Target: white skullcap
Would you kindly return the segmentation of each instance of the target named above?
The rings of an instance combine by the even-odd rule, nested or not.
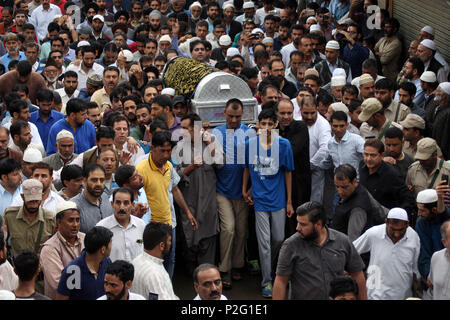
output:
[[[428,83],[433,83],[437,81],[436,74],[432,71],[427,71],[423,72],[420,78],[420,80],[421,80]]]
[[[428,26],[425,26],[420,30],[427,33],[433,36],[435,35],[435,32],[433,27],[426,25]]]
[[[53,20],[61,18],[63,15],[62,14],[58,14],[54,16],[53,19]]]
[[[229,48],[228,47],[226,54],[227,57],[233,57],[237,55],[240,55],[240,53],[238,49],[233,47]]]
[[[259,28],[256,28],[252,30],[251,34],[264,33],[264,31],[263,30]]]
[[[270,43],[274,44],[272,43],[274,43],[274,39],[270,37],[265,37],[262,41],[263,44]]]
[[[326,49],[329,49],[340,50],[340,46],[338,42],[334,40],[329,40],[331,41],[328,41],[326,45]]]
[[[151,19],[153,17],[157,17],[161,18],[162,17],[161,13],[157,10],[152,10],[149,15],[149,19]]]
[[[222,35],[219,39],[219,45],[222,46],[230,46],[232,43],[232,41],[229,35]]]
[[[310,33],[314,31],[318,31],[322,32],[321,28],[319,24],[313,24],[315,25],[311,25],[310,28]]]
[[[172,88],[164,88],[161,92],[161,94],[169,95],[171,96],[175,96],[175,90]]]
[[[396,207],[398,208],[393,208],[388,212],[387,219],[395,219],[405,221],[409,221],[407,211],[401,208]]]
[[[362,74],[359,79],[359,86],[361,86],[361,85],[369,82],[374,81],[374,80],[370,74],[364,73],[366,74]]]
[[[437,49],[436,45],[433,40],[428,39],[424,39],[420,44],[431,50],[436,51]]]
[[[346,77],[344,76],[336,76],[331,78],[331,87],[342,86],[346,85]]]
[[[416,202],[422,204],[426,204],[433,203],[438,201],[438,196],[436,190],[432,189],[427,189],[420,191],[417,195]]]
[[[243,7],[243,9],[246,9],[255,8],[255,6],[253,2],[251,1],[247,1],[249,2],[244,2]]]
[[[90,46],[90,43],[88,41],[82,40],[84,41],[80,41],[77,45],[77,47],[86,46]]]
[[[309,21],[307,20],[312,20],[316,22],[317,23],[318,22],[316,18],[313,16],[311,16],[307,18],[306,21],[307,22]]]
[[[127,50],[123,50],[123,54],[126,58],[126,62],[132,62],[133,60],[133,53],[129,50],[125,49]]]
[[[330,105],[334,112],[341,111],[346,113],[347,115],[349,111],[349,110],[347,106],[344,103],[340,102],[335,102],[337,103],[333,103]]]
[[[450,82],[443,82],[439,84],[439,86],[443,92],[444,91],[446,94],[450,95]]]
[[[172,41],[172,40],[169,35],[163,35],[159,40],[159,42],[161,42],[165,41],[171,43]]]
[[[202,6],[200,2],[196,1],[194,2],[189,6],[189,10],[192,10],[190,9],[194,7],[198,7],[202,8]]]
[[[58,133],[56,137],[56,141],[58,141],[64,138],[69,138],[74,140],[74,137],[72,133],[67,130],[63,129],[65,130],[62,130]]]
[[[343,76],[343,77],[347,77],[345,70],[342,68],[337,68],[333,71],[332,76],[332,77]]]
[[[235,7],[233,3],[233,1],[227,1],[223,3],[223,10],[224,10],[231,7],[234,9],[235,9]]]
[[[33,163],[41,162],[43,158],[42,155],[42,154],[38,149],[31,147],[26,147],[28,148],[24,151],[23,160],[24,162]]]
[[[6,290],[0,290],[0,300],[16,300],[16,297],[14,293],[10,291]]]
[[[76,203],[72,201],[61,201],[63,202],[59,202],[56,207],[56,211],[55,213],[57,214],[64,211],[71,209],[74,210],[78,210]]]

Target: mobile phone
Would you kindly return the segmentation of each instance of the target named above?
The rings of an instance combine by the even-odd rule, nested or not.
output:
[[[448,186],[449,184],[450,186],[449,181],[449,176],[445,174],[442,174],[441,179],[442,180],[446,180]]]
[[[315,15],[315,11],[313,9],[309,9],[307,10],[306,11],[305,16],[310,17],[310,16],[314,16]]]

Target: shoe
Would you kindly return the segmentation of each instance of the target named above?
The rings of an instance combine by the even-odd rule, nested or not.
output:
[[[252,260],[248,261],[248,262],[250,266],[250,270],[249,270],[251,274],[258,274],[260,272],[260,268],[259,265],[258,260]]]
[[[223,289],[228,290],[232,289],[231,273],[229,272],[227,273],[221,273],[222,283]]]
[[[262,290],[262,296],[265,298],[272,298],[272,292],[273,288],[272,283],[270,283],[266,285]]]

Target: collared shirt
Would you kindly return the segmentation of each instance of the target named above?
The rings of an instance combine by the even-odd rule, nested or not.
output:
[[[24,52],[20,51],[19,52],[19,56],[15,59],[11,57],[9,53],[6,54],[1,57],[0,58],[0,63],[2,63],[4,65],[5,69],[5,73],[9,71],[9,70],[8,66],[11,61],[16,60],[18,61],[27,60],[26,56],[25,56]]]
[[[333,65],[327,60],[325,60],[325,62],[327,65],[331,74],[332,75],[334,71],[338,68],[338,64],[339,60],[338,59],[334,65]],[[349,83],[351,82],[352,78],[352,73],[350,67],[349,70],[349,74],[347,75],[346,82]],[[345,63],[342,59],[341,63]]]
[[[66,118],[57,121],[51,128],[48,136],[47,149],[47,155],[51,155],[57,151],[56,146],[56,137],[59,132],[64,129],[72,133],[74,137],[74,153],[80,154],[95,146],[96,134],[96,130],[93,124],[89,120],[85,120],[82,126],[78,127],[75,132],[66,119]]]
[[[102,226],[112,231],[114,235],[112,239],[112,246],[110,255],[110,259],[114,262],[116,260],[124,260],[130,262],[143,252],[143,235],[146,224],[143,220],[131,215],[130,216],[130,220],[127,227],[123,227],[117,220],[114,214],[97,222],[97,226]]]
[[[129,295],[128,300],[146,300],[142,295],[130,292],[129,291]],[[104,296],[99,297],[97,300],[108,300],[106,295],[102,295]]]
[[[370,259],[369,266],[367,270],[368,275],[366,284],[367,288],[367,295],[369,300],[403,300],[412,296],[412,286],[414,273],[419,279],[418,260],[420,249],[420,239],[416,232],[409,226],[403,238],[394,244],[386,232],[386,224],[382,224],[371,228],[358,238],[353,243],[359,254],[365,253],[370,251]]]
[[[81,193],[71,199],[71,201],[75,202],[80,212],[80,231],[85,233],[93,227],[101,220],[106,217],[113,215],[113,211],[108,197],[104,192],[98,200],[99,204],[98,205],[91,202],[84,196],[86,191],[82,191]]]
[[[295,300],[313,299],[329,300],[330,282],[337,276],[344,275],[344,271],[351,273],[362,271],[364,264],[361,258],[349,239],[346,235],[333,229],[327,228],[328,232],[328,237],[321,247],[313,241],[304,240],[297,232],[284,242],[280,251],[277,267],[276,274],[289,276],[291,283],[291,295],[290,299]]]
[[[106,108],[104,104],[112,105],[111,104],[109,93],[108,95],[104,87],[103,88],[98,90],[93,93],[90,99],[91,102],[96,102],[100,109],[101,114],[102,113],[104,112]]]
[[[22,207],[10,207],[4,214],[5,225],[7,226],[8,233],[8,237],[11,243],[11,247],[15,256],[27,248],[35,251],[36,243],[38,239],[40,224],[43,223],[43,229],[40,241],[40,246],[54,234],[56,227],[55,213],[47,211],[45,213],[42,207],[40,207],[37,217],[31,222],[25,217],[23,205]]]
[[[331,138],[328,143],[328,158],[322,161],[322,165],[324,168],[328,168],[331,161],[335,169],[336,168],[343,164],[349,164],[353,167],[358,171],[359,165],[363,159],[364,147],[365,140],[360,136],[346,131],[346,132],[339,143],[337,142],[335,137]]]
[[[69,66],[66,70],[67,71],[72,70],[70,71],[75,71],[78,75],[78,85],[77,90],[82,90],[80,89],[86,88],[86,81],[88,77],[94,74],[98,74],[98,75],[102,76],[103,74],[104,67],[94,62],[93,67],[86,73],[82,68],[82,63],[78,66],[73,65],[73,64]]]
[[[41,205],[44,209],[51,211],[56,214],[56,208],[58,204],[64,201],[64,199],[54,191],[50,190],[49,196],[46,199]],[[13,199],[11,206],[23,206],[23,200],[20,194]]]
[[[59,232],[59,231],[46,241],[42,247],[40,257],[40,263],[44,276],[44,285],[45,295],[52,299],[56,299],[56,294],[59,281],[63,270],[71,261],[80,256],[82,251],[84,248],[84,241],[85,233],[78,232],[74,245],[70,244]]]
[[[104,280],[107,268],[111,261],[109,257],[106,258],[101,261],[97,274],[93,274],[91,270],[88,267],[85,260],[86,256],[86,250],[83,248],[81,255],[66,266],[62,272],[60,280],[58,285],[57,292],[64,296],[68,296],[70,300],[95,300],[105,294],[104,287]],[[70,278],[75,276],[73,275],[77,275],[79,280],[79,287],[73,286],[75,288],[69,288],[67,285],[71,283]]]
[[[77,98],[79,94],[79,90],[78,89],[74,91],[74,92],[70,98],[65,90],[65,88],[61,88],[54,90],[61,96],[62,102],[63,105],[61,109],[61,113],[65,115],[66,113],[66,105],[69,100],[75,98]]]
[[[17,188],[16,189],[13,194],[12,194],[5,189],[1,183],[0,184],[0,216],[2,216],[3,215],[5,210],[9,207],[15,197],[20,195],[22,191],[22,187],[21,185]]]
[[[170,184],[172,165],[169,161],[165,163],[163,172],[156,166],[151,158],[151,152],[147,159],[143,160],[136,166],[136,170],[143,176],[144,182],[144,189],[146,193],[149,206],[150,206],[152,214],[152,221],[165,223],[171,225],[171,215],[168,189]]]
[[[382,133],[384,128],[388,123],[389,120],[386,117],[386,122],[382,125],[380,130],[379,130],[374,127],[368,126],[370,125],[366,122],[361,123],[360,131],[361,135],[365,140],[372,138],[378,138],[381,133]],[[398,127],[396,128],[402,129],[401,125],[395,122],[391,122],[389,128],[394,127]],[[385,138],[384,134],[380,140],[384,143]]]
[[[44,148],[47,149],[47,145],[49,132],[53,124],[57,122],[59,120],[64,118],[64,114],[54,110],[51,110],[50,114],[46,122],[42,119],[39,113],[39,111],[36,111],[31,113],[29,121],[34,124],[37,128],[43,144]]]
[[[435,166],[429,175],[427,172],[422,166],[419,161],[414,162],[408,169],[406,177],[406,184],[414,186],[414,192],[416,196],[421,191],[428,189],[433,188],[441,181],[443,173],[444,174],[450,175],[450,165],[448,162],[444,161],[441,169],[439,169],[440,159],[438,158]],[[437,178],[436,178],[434,183],[431,187],[430,185],[436,172],[438,172]]]
[[[397,123],[404,120],[409,113],[411,113],[411,111],[409,107],[405,105],[394,100],[392,100],[390,105],[384,110],[384,114],[387,119]],[[397,119],[396,120],[397,109],[400,108]]]
[[[37,126],[33,123],[29,121],[28,123],[30,127],[30,131],[32,135],[31,143],[38,145],[43,145]],[[10,121],[3,125],[3,126],[9,130],[12,124],[12,118]],[[8,146],[11,147],[14,143],[10,133],[10,141]]]
[[[175,116],[174,117],[174,122],[170,128],[169,129],[170,133],[173,134],[176,130],[181,128],[181,119]]]
[[[34,9],[29,20],[35,27],[37,36],[39,41],[43,40],[47,34],[48,31],[47,28],[50,22],[53,22],[55,15],[61,15],[61,11],[57,5],[49,4],[50,6],[48,10],[44,10],[43,5],[40,5]]]
[[[144,252],[132,261],[135,270],[134,279],[130,291],[141,295],[148,300],[179,300],[179,298],[175,295],[170,277],[163,265],[164,260],[153,256],[144,251]]]
[[[7,259],[3,264],[0,265],[0,290],[6,290],[11,291],[16,289],[18,285],[18,276],[15,274],[14,269],[11,265]]]
[[[433,300],[450,300],[450,260],[449,249],[446,248],[434,253],[431,259],[431,266],[430,270],[429,279],[433,285],[432,296]]]
[[[195,298],[192,300],[204,300],[202,299],[201,299],[199,295],[197,294]],[[222,294],[220,300],[228,300],[227,297]]]

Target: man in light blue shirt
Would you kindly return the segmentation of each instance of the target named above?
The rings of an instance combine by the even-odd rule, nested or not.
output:
[[[359,168],[359,164],[363,159],[364,146],[365,140],[360,136],[347,131],[348,125],[348,118],[346,113],[342,111],[335,111],[331,117],[331,126],[334,136],[328,143],[328,157],[322,161],[322,166],[325,168],[330,168],[332,163],[334,169],[343,164],[348,164],[355,168]]]
[[[0,160],[0,216],[3,216],[4,211],[9,207],[13,199],[21,193],[21,165],[16,159],[7,158]],[[1,224],[2,218],[0,218],[0,226]]]
[[[18,37],[16,34],[12,33],[7,33],[4,37],[3,39],[6,45],[6,47],[7,53],[3,55],[0,59],[0,62],[4,65],[5,69],[5,73],[9,71],[9,70],[8,66],[11,61],[16,60],[20,61],[25,60],[27,60],[27,58],[24,53],[25,52],[19,51],[19,44]]]

